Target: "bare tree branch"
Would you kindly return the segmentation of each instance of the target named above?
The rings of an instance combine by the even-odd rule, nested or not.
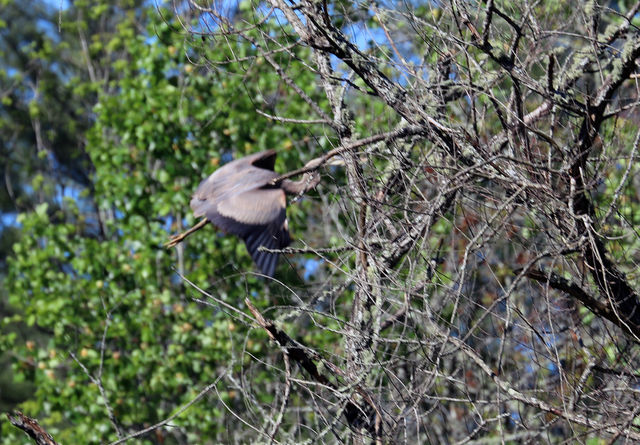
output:
[[[51,435],[39,425],[35,419],[26,416],[21,412],[17,411],[12,414],[7,413],[7,417],[11,424],[22,430],[32,439],[33,439],[35,444],[40,445],[57,445],[57,444]]]

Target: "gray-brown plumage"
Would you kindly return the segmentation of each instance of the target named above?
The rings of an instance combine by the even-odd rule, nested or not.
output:
[[[316,186],[321,178],[316,172],[306,173],[300,181],[283,180],[272,186],[273,180],[281,175],[273,171],[276,157],[276,150],[268,150],[229,162],[218,169],[200,184],[193,196],[190,205],[196,217],[206,218],[189,231],[175,237],[167,245],[175,245],[190,233],[200,228],[208,221],[227,233],[236,235],[243,239],[248,251],[261,272],[268,276],[273,276],[277,264],[278,254],[258,250],[262,246],[269,249],[281,249],[291,244],[286,215],[286,194],[300,194]]]

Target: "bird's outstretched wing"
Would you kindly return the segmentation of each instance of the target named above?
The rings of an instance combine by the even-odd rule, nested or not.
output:
[[[277,152],[273,149],[257,153],[246,158],[250,164],[258,168],[269,170],[273,171],[274,169]]]
[[[247,249],[256,264],[263,274],[271,277],[274,274],[279,254],[265,251],[260,251],[261,246],[271,250],[284,248],[290,244],[290,237],[285,217],[283,224],[274,224],[274,225],[251,231],[244,239]]]
[[[265,275],[273,276],[277,262],[278,254],[258,250],[262,246],[269,249],[280,249],[290,244],[290,238],[286,218],[286,199],[284,191],[278,188],[259,188],[245,191],[236,195],[227,195],[220,199],[200,199],[195,195],[190,204],[198,216],[204,216],[212,223],[225,232],[239,236],[244,240],[248,251],[259,268]]]
[[[223,166],[203,181],[194,194],[190,204],[196,217],[202,216],[225,232],[239,236],[244,240],[248,251],[259,268],[265,275],[273,276],[279,254],[259,251],[260,246],[270,249],[279,249],[289,245],[290,239],[286,219],[286,200],[285,193],[281,188],[270,186],[269,182],[279,175],[273,171],[276,155],[275,150],[268,150],[235,160]]]

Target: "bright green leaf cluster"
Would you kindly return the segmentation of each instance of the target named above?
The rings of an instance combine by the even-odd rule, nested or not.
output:
[[[15,379],[35,382],[37,391],[23,408],[39,418],[61,443],[102,443],[117,438],[97,388],[70,354],[74,354],[94,378],[102,370],[102,382],[117,420],[128,431],[159,421],[193,398],[199,389],[228,373],[239,373],[252,359],[237,353],[243,348],[255,355],[270,354],[264,333],[253,331],[227,314],[193,302],[192,297],[205,298],[183,284],[174,271],[179,267],[191,280],[224,300],[236,303],[250,295],[258,304],[267,304],[271,296],[265,281],[236,274],[254,268],[241,242],[209,228],[190,238],[179,261],[177,252],[161,247],[170,234],[194,222],[189,209],[190,196],[200,180],[213,171],[222,160],[270,148],[281,149],[280,165],[299,166],[300,159],[309,159],[314,153],[298,153],[291,142],[309,137],[303,130],[256,118],[255,108],[265,108],[264,98],[274,94],[286,96],[287,112],[294,116],[311,114],[307,104],[283,89],[282,79],[258,62],[242,76],[233,74],[242,70],[235,64],[215,65],[234,54],[252,58],[256,49],[245,43],[233,42],[228,46],[197,48],[179,32],[179,28],[157,16],[148,26],[146,34],[133,35],[131,26],[124,26],[105,46],[95,41],[92,52],[124,50],[126,54],[112,62],[114,77],[94,108],[95,123],[87,136],[87,151],[94,167],[91,196],[96,202],[98,222],[88,216],[86,199],[66,197],[56,206],[44,204],[21,216],[23,237],[15,246],[8,279],[11,304],[21,311],[21,320],[46,332],[41,342],[22,344],[9,338],[4,346],[14,348],[19,359],[13,363]],[[218,396],[205,399],[173,423],[180,426],[193,443],[202,443],[201,438],[226,437],[225,426],[219,417],[225,412],[221,400],[240,411],[245,405],[222,378]],[[311,92],[315,76],[301,68],[299,82],[307,82]],[[206,60],[216,69],[192,65],[189,60]],[[304,230],[302,215],[293,218],[300,233]],[[88,86],[77,79],[72,79],[78,92]],[[268,382],[271,376],[263,372],[257,382]],[[268,403],[273,395],[266,392],[262,403]],[[10,428],[6,437],[17,437]],[[98,16],[109,8],[94,11]]]

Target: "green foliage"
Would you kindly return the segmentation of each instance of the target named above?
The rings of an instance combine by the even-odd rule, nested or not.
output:
[[[190,62],[197,58],[191,46],[176,26],[158,18],[148,25],[146,34],[133,35],[130,26],[123,26],[104,47],[108,51],[125,48],[126,54],[111,64],[118,77],[111,81],[95,107],[95,123],[87,136],[87,152],[93,165],[92,196],[99,211],[93,215],[85,213],[81,200],[67,198],[54,207],[45,203],[20,216],[23,237],[14,247],[9,279],[10,302],[22,314],[6,321],[7,326],[21,320],[50,334],[36,344],[7,338],[1,347],[14,350],[18,359],[12,364],[16,381],[34,381],[37,394],[23,405],[24,410],[38,417],[60,443],[100,443],[117,438],[97,388],[78,363],[82,363],[94,378],[101,372],[102,382],[117,420],[128,432],[159,421],[190,400],[207,384],[244,368],[244,357],[236,352],[243,347],[252,354],[263,355],[264,333],[247,331],[247,326],[232,320],[228,314],[194,302],[190,297],[204,298],[181,282],[173,268],[182,268],[191,280],[224,301],[236,302],[250,295],[260,305],[274,299],[263,280],[236,274],[254,267],[239,240],[221,236],[210,226],[190,238],[179,262],[176,250],[165,250],[162,246],[171,232],[194,222],[188,209],[190,195],[200,180],[213,171],[222,156],[237,156],[269,148],[281,149],[279,165],[298,166],[301,146],[295,151],[293,141],[303,141],[307,135],[296,129],[256,118],[255,108],[262,108],[269,95],[290,96],[279,77],[267,70],[263,59],[253,59],[253,67],[242,76],[232,74],[241,68],[235,64],[220,65],[219,73]],[[244,407],[236,392],[219,385],[219,397],[208,397],[173,422],[191,443],[204,443],[204,438],[224,437],[225,427],[219,420],[225,404],[238,411]],[[246,44],[232,43],[228,46],[209,47],[204,54],[214,66],[232,56],[252,58],[255,49]],[[309,113],[306,104],[291,96],[287,112],[295,116]],[[21,434],[3,424],[2,436],[16,439]],[[301,69],[300,81],[313,85],[314,76]],[[303,233],[302,219],[294,216],[294,232]],[[268,382],[270,375],[257,373],[254,383]],[[74,81],[76,91],[87,87],[83,82]],[[102,51],[102,44],[94,42],[91,51]],[[265,393],[263,403],[269,403],[272,395]]]
[[[90,107],[95,103],[96,93],[100,87],[100,57],[110,57],[114,54],[102,54],[89,61],[83,56],[82,43],[85,36],[77,32],[79,28],[92,30],[94,37],[107,36],[111,20],[121,21],[120,2],[111,2],[110,20],[86,22],[82,19],[84,12],[80,6],[60,12],[51,2],[40,1],[22,2],[2,1],[0,31],[0,161],[2,166],[4,186],[0,190],[0,319],[13,320],[14,309],[7,305],[6,282],[7,257],[12,255],[12,246],[21,235],[20,226],[15,217],[19,211],[27,212],[46,202],[54,215],[63,193],[76,194],[90,186],[89,175],[91,166],[84,150],[86,129],[91,125]],[[0,354],[0,366],[5,370],[0,377],[0,386],[10,385],[11,391],[0,390],[0,406],[10,408],[29,394],[3,379],[11,380],[7,354]],[[43,334],[20,323],[3,323],[0,337],[37,339]],[[83,204],[85,217],[92,211]],[[93,68],[93,77],[87,70],[88,65]],[[58,27],[59,19],[63,19],[63,27]],[[82,83],[83,89],[74,87]],[[10,348],[3,346],[3,352]]]
[[[514,269],[534,264],[597,292],[597,283],[574,279],[587,268],[575,246],[554,256],[567,234],[554,239],[553,226],[574,209],[563,181],[532,189],[548,195],[513,188],[516,179],[536,180],[566,173],[583,116],[575,112],[600,82],[592,69],[575,71],[596,40],[581,37],[585,25],[593,32],[625,19],[609,12],[599,24],[577,19],[573,5],[545,1],[528,10],[513,2],[497,0],[487,43],[476,41],[487,5],[411,2],[392,10],[341,1],[331,3],[329,20],[362,50],[357,58],[328,57],[338,79],[347,79],[346,109],[335,112],[357,140],[405,125],[397,111],[375,96],[375,85],[349,73],[360,56],[405,91],[404,104],[452,130],[440,134],[431,127],[424,134],[367,145],[350,171],[351,189],[322,198],[329,209],[322,215],[314,193],[288,210],[292,233],[312,246],[353,247],[330,266],[341,270],[325,279],[311,298],[294,265],[281,262],[276,284],[250,274],[254,268],[242,242],[209,226],[172,251],[162,247],[168,236],[196,223],[189,209],[190,195],[200,181],[229,159],[273,147],[279,151],[278,171],[290,170],[335,145],[327,126],[276,124],[256,112],[301,119],[318,116],[292,89],[292,81],[331,115],[331,109],[321,95],[312,57],[282,20],[251,25],[261,13],[258,3],[243,1],[227,15],[246,37],[204,28],[204,37],[186,31],[212,25],[196,11],[180,22],[172,21],[175,12],[147,8],[142,1],[78,1],[62,12],[43,2],[31,11],[22,4],[0,0],[10,11],[0,22],[1,45],[0,104],[0,154],[9,166],[7,176],[18,185],[15,197],[0,187],[0,211],[19,209],[20,241],[15,228],[0,240],[0,261],[11,251],[6,289],[11,310],[0,307],[0,396],[11,379],[14,402],[37,419],[62,443],[104,443],[116,439],[118,427],[128,434],[163,420],[194,399],[202,388],[214,383],[212,391],[165,427],[137,441],[143,443],[244,443],[256,438],[247,424],[267,428],[281,406],[286,409],[277,440],[303,440],[321,430],[349,443],[342,410],[351,392],[356,400],[372,399],[401,428],[431,431],[450,431],[449,440],[507,439],[512,427],[543,431],[554,441],[567,427],[554,410],[509,398],[516,394],[494,386],[500,379],[525,396],[587,416],[602,399],[598,372],[583,373],[592,356],[613,369],[622,361],[616,331],[602,332],[602,318],[546,286],[523,280],[514,283]],[[609,253],[636,286],[639,241],[629,235],[639,221],[635,158],[629,152],[637,125],[623,113],[600,127],[601,144],[583,169]],[[338,389],[290,378],[310,375],[290,366],[262,329],[255,329],[242,314],[244,298],[250,298],[276,325],[317,352],[315,363]],[[535,120],[529,140],[516,135],[517,81],[526,87],[521,111],[528,114],[550,99],[554,102],[553,120]],[[385,271],[381,266],[388,248],[418,237],[416,245]],[[0,433],[10,443],[27,439],[4,421]],[[543,27],[533,22],[518,36],[512,22],[544,17]],[[436,209],[437,195],[448,188],[452,204]],[[567,77],[585,75],[561,91],[556,89]],[[211,299],[186,284],[180,273],[210,294]],[[549,55],[563,68],[550,76]],[[605,75],[621,63],[615,60],[601,67]],[[412,231],[433,218],[437,221],[412,235]],[[369,199],[357,203],[360,185]],[[113,409],[117,427],[110,421],[106,403]],[[339,183],[344,172],[327,169]],[[630,359],[623,375],[637,369]],[[282,388],[292,388],[285,405]],[[600,7],[591,1],[581,13]],[[366,43],[355,34],[367,30]],[[562,28],[569,19],[580,26]]]

